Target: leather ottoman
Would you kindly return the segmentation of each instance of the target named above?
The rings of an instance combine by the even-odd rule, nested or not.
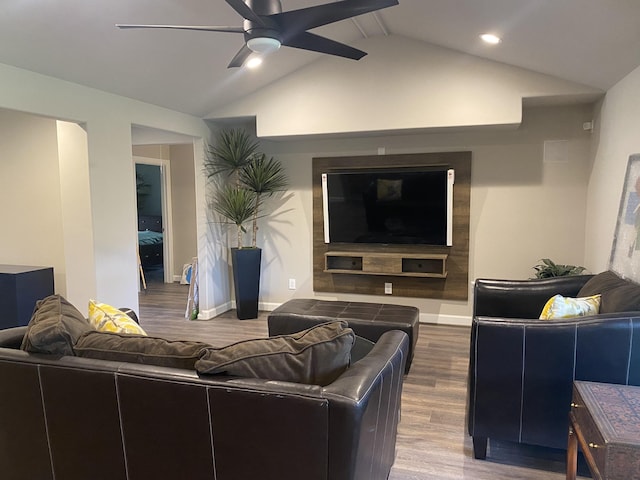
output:
[[[336,320],[345,320],[356,335],[367,339],[375,343],[384,332],[391,330],[401,330],[409,336],[409,344],[408,357],[406,361],[405,373],[409,372],[419,331],[419,310],[415,307],[387,304],[361,302],[329,301],[310,299],[294,299],[286,302],[271,312],[268,317],[268,328],[270,336],[291,334],[321,323]]]

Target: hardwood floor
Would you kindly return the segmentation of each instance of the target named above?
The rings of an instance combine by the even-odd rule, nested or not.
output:
[[[465,421],[466,389],[468,361],[469,328],[422,324],[411,370],[404,380],[401,417],[397,441],[397,456],[389,480],[458,479],[491,480],[500,479],[537,480],[560,480],[565,478],[565,452],[501,442],[490,442],[487,460],[473,460],[471,438],[466,434]],[[184,319],[188,290],[188,285],[152,283],[140,296],[140,322],[149,335],[178,339],[197,339],[219,346],[245,339],[267,336],[266,313],[261,313],[257,320],[237,320],[233,311],[208,321],[190,320]],[[581,459],[578,472],[589,479],[588,470]]]

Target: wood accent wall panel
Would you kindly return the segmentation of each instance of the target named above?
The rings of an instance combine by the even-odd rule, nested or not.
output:
[[[326,157],[314,158],[312,164],[313,214],[313,253],[314,291],[374,295],[384,295],[384,284],[390,281],[393,285],[393,296],[459,300],[468,300],[469,280],[468,272],[469,264],[470,186],[471,180],[471,151],[341,157]],[[453,247],[439,247],[419,245],[330,244],[324,244],[321,174],[333,171],[363,168],[416,167],[421,166],[446,166],[455,170],[453,223]],[[325,266],[325,252],[330,251],[366,251],[381,253],[438,253],[449,254],[446,263],[448,275],[445,279],[335,273],[324,272]]]

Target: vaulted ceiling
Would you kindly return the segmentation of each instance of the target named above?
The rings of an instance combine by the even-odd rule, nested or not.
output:
[[[111,0],[100,2],[81,0],[3,0],[0,4],[0,62],[201,117],[221,106],[257,90],[321,58],[321,54],[284,47],[268,57],[259,69],[227,69],[228,63],[243,43],[242,34],[157,30],[118,30],[115,23],[203,25],[242,25],[240,17],[224,0]],[[405,37],[536,71],[604,90],[610,87],[640,64],[640,0],[399,0],[399,5],[316,29],[316,33],[347,44],[357,43],[364,37],[391,35]],[[281,0],[284,11],[322,4],[328,1]],[[489,46],[479,41],[479,33],[494,32],[504,39],[498,46]]]

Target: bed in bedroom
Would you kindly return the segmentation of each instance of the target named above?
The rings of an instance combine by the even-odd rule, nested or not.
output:
[[[162,217],[150,215],[138,215],[138,242],[141,265],[144,267],[159,266],[163,266],[163,248]]]

